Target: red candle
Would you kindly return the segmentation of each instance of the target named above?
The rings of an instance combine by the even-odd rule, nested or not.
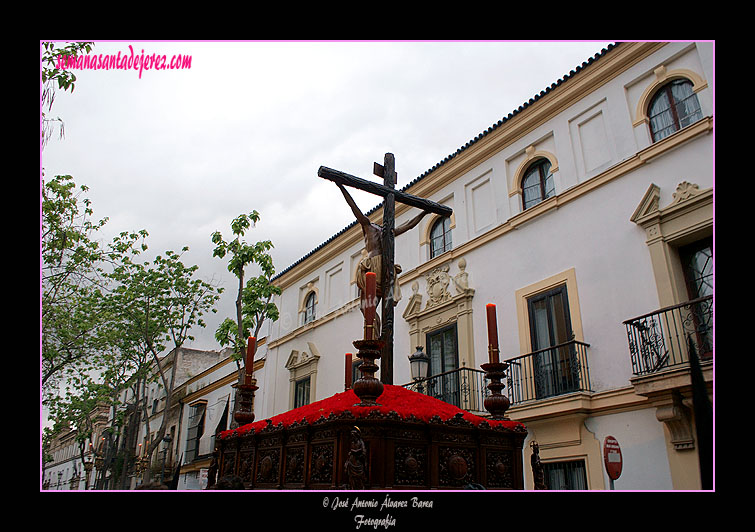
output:
[[[351,381],[352,371],[352,353],[346,353],[345,364],[345,390],[350,389],[352,385]]]
[[[253,373],[253,369],[254,357],[256,350],[256,338],[249,336],[246,356],[245,363],[245,384],[251,384],[251,377]]]
[[[372,329],[376,311],[376,274],[373,272],[366,272],[365,291],[365,310],[364,314],[365,320],[365,327],[369,334],[368,339],[373,338]]]
[[[487,318],[489,351],[490,363],[499,363],[498,348],[498,336],[497,331],[496,308],[495,304],[487,304],[486,307]]]

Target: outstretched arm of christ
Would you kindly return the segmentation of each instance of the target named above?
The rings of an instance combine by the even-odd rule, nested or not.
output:
[[[395,228],[394,235],[397,236],[415,227],[428,212],[429,211],[422,211],[421,213],[410,220],[406,222]]]
[[[351,196],[342,184],[336,183],[338,187],[341,191],[347,203],[350,207],[354,215],[359,223],[363,226],[369,226],[370,221],[361,211],[357,206],[355,202]]]

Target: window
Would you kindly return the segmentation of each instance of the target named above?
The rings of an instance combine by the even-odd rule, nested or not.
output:
[[[545,463],[543,465],[546,487],[550,490],[588,490],[585,464],[583,460],[572,461]]]
[[[320,355],[316,345],[312,342],[307,342],[308,351],[304,351],[292,350],[285,366],[290,372],[289,379],[289,410],[309,403],[312,397],[316,397],[317,368]]]
[[[300,380],[295,383],[295,387],[294,408],[297,408],[309,404],[310,400],[310,383],[311,381],[309,375],[305,378]]]
[[[697,96],[693,91],[693,84],[687,79],[677,79],[661,87],[650,102],[648,109],[648,115],[652,140],[656,142],[689,125],[702,119],[702,113]]]
[[[305,305],[304,314],[304,324],[314,321],[316,312],[316,296],[315,292],[311,292],[307,297]]]
[[[679,248],[679,254],[684,272],[684,276],[690,300],[696,300],[713,295],[713,247],[712,236],[695,243]],[[713,337],[712,300],[703,300],[693,305],[691,309],[698,349],[702,358],[709,358],[712,354]]]
[[[683,264],[686,283],[690,299],[695,299],[708,296],[713,294],[713,247],[712,236],[705,239],[685,247],[680,248],[679,253]]]
[[[197,457],[199,446],[199,441],[203,433],[204,425],[204,417],[206,405],[204,402],[191,406],[188,424],[185,461],[188,463],[192,461]]]
[[[551,162],[547,159],[540,159],[531,166],[526,172],[522,180],[522,189],[523,209],[525,210],[537,204],[546,199],[555,195],[555,188],[553,176],[551,169]]]
[[[460,406],[460,395],[458,374],[452,371],[458,369],[457,329],[456,324],[427,334],[427,352],[430,358],[428,377],[439,376],[427,383],[431,387],[428,394],[450,404]]]
[[[432,258],[437,256],[452,248],[451,229],[451,222],[450,217],[442,217],[435,222],[431,230],[430,237],[430,257]]]
[[[527,299],[533,356],[535,392],[538,398],[543,398],[579,390],[579,371],[574,344],[566,343],[574,338],[571,323],[566,286],[562,285]]]

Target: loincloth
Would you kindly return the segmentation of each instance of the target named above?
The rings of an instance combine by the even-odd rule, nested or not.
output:
[[[382,256],[377,255],[370,257],[365,257],[359,263],[356,270],[356,282],[362,293],[364,293],[366,285],[366,272],[372,272],[376,274],[376,298],[383,299],[384,294],[383,290],[382,267]],[[398,282],[398,277],[402,270],[400,265],[394,265],[393,301],[395,306],[401,298],[400,286]]]

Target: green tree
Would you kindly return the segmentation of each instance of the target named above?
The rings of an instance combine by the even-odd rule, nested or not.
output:
[[[57,89],[74,92],[76,77],[74,73],[58,64],[58,59],[63,56],[76,57],[82,53],[90,54],[94,42],[74,42],[58,48],[53,42],[42,42],[41,59],[41,81],[42,85],[41,100],[41,146],[43,150],[52,135],[55,123],[59,127],[61,139],[64,135],[64,123],[59,117],[51,118],[47,115],[52,109]]]
[[[216,330],[215,337],[221,346],[231,345],[234,349],[233,359],[238,363],[244,356],[247,338],[251,336],[257,338],[265,320],[276,321],[280,315],[276,306],[272,301],[273,296],[281,293],[280,288],[271,284],[275,271],[272,258],[269,252],[273,247],[272,241],[264,240],[253,244],[249,244],[241,240],[247,230],[260,219],[259,213],[254,209],[250,214],[241,214],[232,221],[231,228],[234,239],[226,242],[219,231],[212,233],[212,242],[217,245],[212,254],[221,259],[229,255],[228,270],[238,278],[238,287],[236,303],[236,321],[226,318]],[[259,275],[250,278],[245,285],[245,268],[253,264],[259,266]]]
[[[95,222],[91,219],[93,212],[90,200],[81,196],[89,189],[85,186],[76,186],[71,176],[57,176],[42,185],[41,277],[42,291],[41,311],[42,383],[43,388],[53,387],[72,374],[88,371],[97,361],[97,354],[107,349],[108,341],[107,319],[103,305],[103,294],[108,288],[109,281],[104,272],[146,249],[144,239],[147,235],[146,231],[124,233],[105,248],[96,239],[107,218]]]
[[[229,345],[233,346],[232,358],[236,361],[238,372],[238,384],[243,382],[245,370],[240,363],[246,350],[247,337],[257,338],[265,320],[277,321],[279,314],[278,309],[272,301],[273,296],[281,293],[280,288],[273,285],[272,280],[275,271],[269,250],[273,248],[272,242],[268,240],[261,241],[254,244],[249,244],[241,240],[247,230],[260,219],[259,213],[254,209],[250,214],[241,214],[231,222],[231,228],[234,239],[226,242],[219,231],[212,233],[212,242],[217,245],[212,255],[222,259],[229,254],[228,270],[238,278],[238,287],[236,303],[236,321],[226,318],[216,330],[215,337],[221,346]],[[253,264],[259,267],[259,275],[249,279],[245,285],[245,268]],[[239,388],[235,388],[236,399],[235,404],[239,403]],[[231,427],[237,426],[237,422],[232,418]]]
[[[121,332],[121,337],[128,339],[135,353],[148,353],[150,374],[157,377],[166,395],[161,425],[145,450],[145,456],[150,457],[159,446],[165,435],[173,402],[173,394],[178,364],[174,361],[185,341],[194,339],[190,332],[194,326],[205,327],[202,317],[206,311],[216,312],[215,305],[223,290],[194,277],[199,266],[185,266],[181,260],[181,254],[167,250],[164,256],[157,256],[153,262],[136,262],[126,259],[108,275],[117,285],[108,296],[108,304],[113,313],[121,321],[117,327]],[[170,344],[173,356],[161,355]],[[182,253],[189,250],[184,246]],[[124,467],[130,466],[127,460]],[[149,421],[145,415],[145,424]]]

